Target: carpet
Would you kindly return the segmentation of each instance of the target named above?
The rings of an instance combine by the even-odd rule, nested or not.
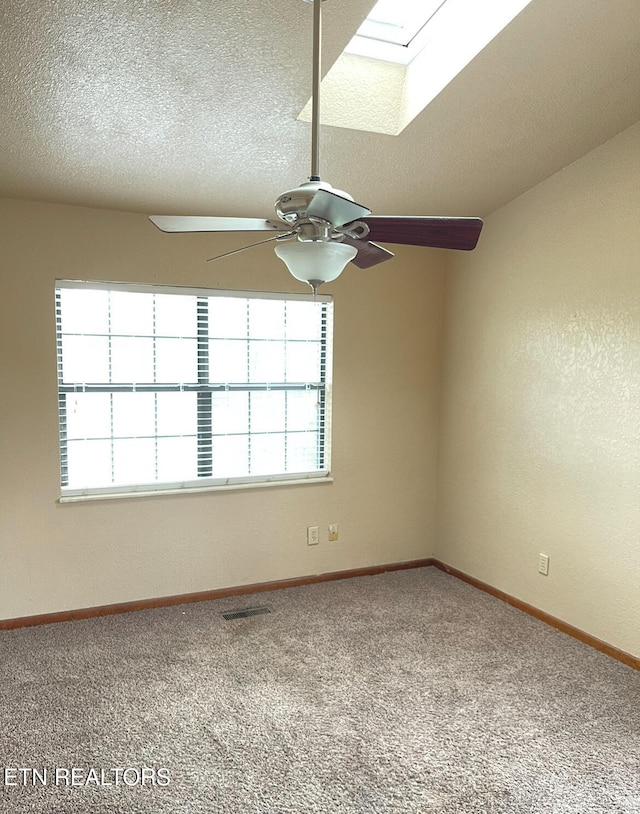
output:
[[[249,814],[296,814],[307,812],[346,814],[543,814],[640,813],[640,674],[504,603],[436,569],[422,568],[169,608],[0,632],[0,811],[10,814]],[[266,605],[271,612],[225,621],[223,612]]]

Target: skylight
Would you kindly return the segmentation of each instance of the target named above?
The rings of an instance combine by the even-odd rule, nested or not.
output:
[[[380,41],[407,47],[422,28],[438,9],[447,0],[425,0],[421,4],[411,0],[379,0],[361,26],[356,35],[361,38]]]
[[[335,126],[397,136],[532,0],[379,0],[322,82],[322,123]],[[298,118],[309,122],[312,109],[309,102]]]
[[[436,45],[442,51],[445,44],[448,51],[453,51],[461,69],[527,5],[531,0],[421,0],[379,0],[345,49],[346,53],[407,65],[428,46]]]

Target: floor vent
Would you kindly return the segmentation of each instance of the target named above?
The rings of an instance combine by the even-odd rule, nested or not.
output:
[[[240,618],[244,618],[257,615],[266,614],[271,612],[269,608],[265,606],[261,607],[258,607],[242,609],[222,613],[223,618],[226,620],[231,620]]]

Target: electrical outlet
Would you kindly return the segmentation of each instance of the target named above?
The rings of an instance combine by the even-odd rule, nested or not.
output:
[[[330,524],[328,530],[328,538],[329,542],[333,542],[338,541],[338,524]]]
[[[308,526],[307,529],[307,545],[317,545],[319,542],[319,526]]]
[[[543,553],[539,553],[539,560],[538,569],[539,573],[546,576],[549,572],[549,556]]]

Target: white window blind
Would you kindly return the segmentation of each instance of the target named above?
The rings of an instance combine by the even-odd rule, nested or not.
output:
[[[56,317],[62,498],[210,488],[329,477],[330,460],[330,405],[332,318],[331,297],[298,295],[69,281],[56,282]]]

